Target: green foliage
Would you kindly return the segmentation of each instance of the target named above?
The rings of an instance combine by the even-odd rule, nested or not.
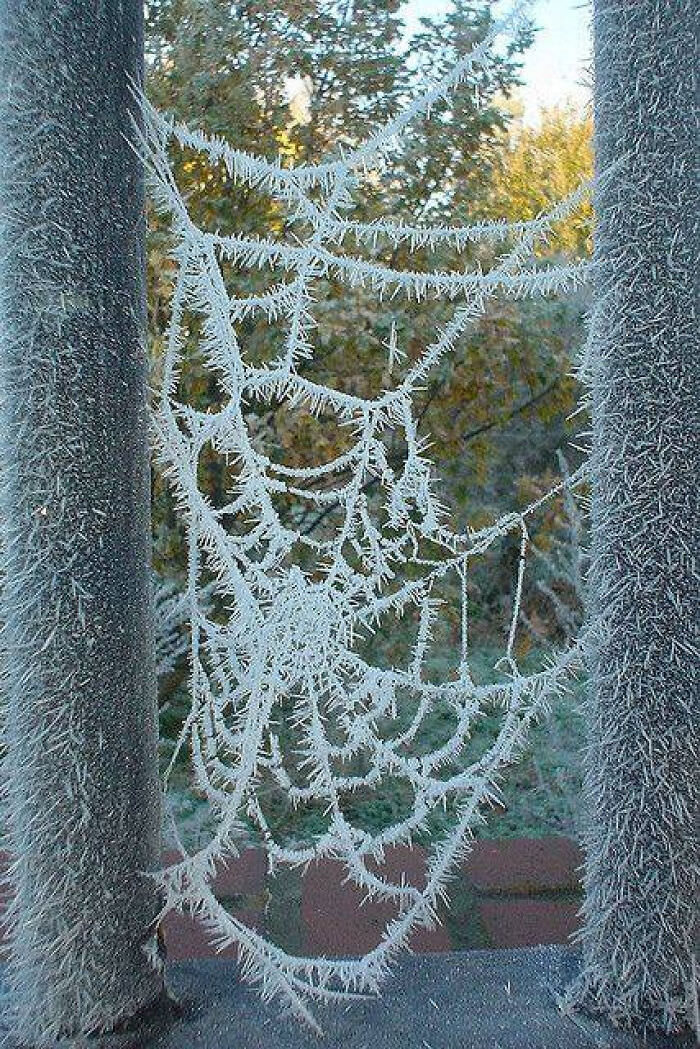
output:
[[[592,116],[565,106],[544,110],[539,124],[534,127],[525,126],[519,121],[511,128],[499,154],[488,202],[488,211],[512,221],[531,219],[568,194],[585,178],[593,174]],[[593,217],[591,204],[588,200],[553,237],[547,246],[548,252],[559,252],[572,256],[590,255]]]
[[[148,5],[149,94],[155,103],[258,154],[299,162],[364,137],[370,127],[389,116],[425,73],[437,73],[487,32],[491,19],[488,4],[460,1],[445,19],[425,19],[406,56],[402,1],[358,0],[354,3],[261,2],[243,5],[195,0],[162,0]],[[517,83],[517,55],[529,41],[521,37],[487,71],[477,70],[451,103],[435,109],[430,123],[420,123],[390,174],[377,179],[358,203],[355,217],[365,220],[389,214],[417,222],[441,212],[455,222],[467,217],[484,190],[506,119],[496,100]],[[332,373],[337,384],[361,394],[381,384],[386,354],[383,349],[393,322],[411,357],[447,314],[443,304],[384,311],[363,289],[348,293],[328,281],[321,288],[316,358],[308,370],[313,377]],[[210,227],[254,233],[285,233],[277,206],[264,196],[235,185],[192,153],[176,158],[177,177],[188,192],[195,219]],[[466,431],[486,414],[493,384],[471,379],[448,391],[449,374],[438,378],[438,389],[426,391],[425,410],[445,458],[452,458],[461,423]],[[149,251],[151,345],[156,383],[171,277],[168,242],[157,219],[152,217]],[[340,439],[337,429],[301,420],[285,409],[260,418],[259,425],[274,433],[282,449],[303,461],[305,445],[332,455]],[[184,563],[176,519],[168,494],[157,481],[155,493],[156,542],[161,569],[170,574]],[[214,381],[199,368],[193,353],[182,377],[188,400],[204,407],[221,398]],[[216,503],[222,498],[226,466],[212,458],[204,467],[203,485]],[[271,335],[268,325],[251,323],[245,332],[247,353],[269,353]],[[486,353],[476,341],[453,370],[483,376]],[[262,279],[256,274],[235,274],[236,285],[246,291]],[[391,265],[407,265],[402,248],[392,253]],[[436,264],[427,251],[417,265]],[[502,370],[504,374],[515,365],[508,359]]]
[[[584,741],[584,727],[578,699],[586,686],[583,679],[572,684],[572,693],[556,700],[546,721],[534,727],[526,750],[510,769],[503,783],[500,798],[489,813],[488,822],[475,830],[479,838],[539,837],[554,834],[577,835],[580,830],[581,753]],[[346,814],[353,824],[372,832],[405,816],[411,809],[413,797],[404,781],[385,778],[380,788],[365,793],[358,791],[349,802]],[[321,806],[306,805],[298,809],[292,807],[282,791],[272,788],[260,795],[271,830],[287,840],[310,842],[327,828],[328,819]],[[211,824],[207,803],[189,789],[184,765],[175,778],[172,798],[186,842],[193,846],[204,841]],[[462,766],[477,758],[492,743],[499,729],[502,711],[495,711],[480,720],[460,760]],[[471,659],[475,680],[484,683],[498,678],[492,667],[502,651],[496,648],[480,648],[472,653]],[[423,740],[427,749],[432,749],[450,733],[450,712],[437,710]],[[444,833],[455,818],[449,804],[446,810],[433,813],[427,830],[415,838],[418,843],[428,846],[435,835]],[[543,652],[533,648],[521,661],[525,670],[537,668]],[[258,841],[257,833],[251,824],[246,830],[252,843]]]
[[[358,0],[345,5],[288,0],[234,5],[215,0],[160,0],[147,5],[150,98],[159,106],[254,153],[298,163],[364,138],[371,127],[392,113],[424,75],[438,74],[485,35],[492,20],[489,3],[456,0],[447,16],[423,19],[407,53],[402,0]],[[494,302],[487,316],[431,378],[417,412],[457,520],[477,526],[519,503],[516,478],[552,470],[555,451],[566,439],[565,419],[576,403],[570,349],[580,336],[585,295],[568,302]],[[517,86],[518,58],[531,40],[525,32],[485,70],[479,67],[450,101],[434,107],[430,121],[418,122],[390,170],[368,185],[350,217],[368,221],[387,214],[412,223],[443,221],[456,224],[482,217],[529,218],[570,190],[590,171],[589,125],[557,112],[545,114],[541,130],[509,129],[508,95]],[[309,377],[367,397],[388,382],[386,346],[393,328],[410,361],[451,313],[450,303],[379,303],[366,289],[347,290],[329,279],[319,282],[314,360],[305,367]],[[187,190],[194,219],[211,228],[257,235],[286,233],[278,206],[266,196],[235,184],[192,152],[174,158],[178,183]],[[346,437],[331,421],[272,405],[272,410],[251,405],[249,423],[291,465],[307,465],[338,454]],[[517,550],[508,545],[488,558],[475,580],[473,625],[481,644],[488,643],[505,619]],[[149,308],[153,373],[156,384],[172,273],[168,238],[153,214],[149,244]],[[182,576],[186,559],[175,507],[161,479],[155,478],[154,505],[157,568],[166,576]],[[185,400],[203,409],[222,401],[215,377],[200,366],[195,349],[198,319],[191,318],[192,347],[180,378]],[[229,467],[210,450],[202,455],[199,484],[216,506],[225,503]],[[446,251],[408,252],[402,244],[384,259],[397,268],[453,267],[456,260]],[[269,356],[275,337],[268,324],[252,320],[245,324],[246,352],[255,357]],[[180,713],[184,675],[180,670],[165,683],[173,725]],[[558,250],[577,254],[586,248],[576,223],[559,235]],[[265,276],[248,271],[228,275],[243,294],[265,286]],[[325,527],[317,511],[295,524],[309,532]],[[456,643],[458,625],[447,618],[445,645]],[[491,258],[476,251],[474,260],[488,266]],[[404,450],[397,445],[392,454],[400,461]]]

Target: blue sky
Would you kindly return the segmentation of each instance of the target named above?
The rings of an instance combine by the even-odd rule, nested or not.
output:
[[[585,0],[535,0],[532,11],[533,20],[539,28],[535,42],[525,57],[522,77],[525,82],[521,94],[525,109],[525,120],[529,123],[536,122],[540,108],[570,100],[579,106],[584,106],[590,94],[586,84],[588,78],[586,68],[590,60],[590,4]],[[423,15],[437,14],[449,9],[450,0],[410,0],[407,10],[409,23]],[[498,0],[494,9],[499,13],[507,11],[511,5],[511,0]]]

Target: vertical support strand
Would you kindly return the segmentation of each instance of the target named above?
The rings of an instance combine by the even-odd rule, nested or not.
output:
[[[459,570],[461,593],[461,630],[460,659],[460,675],[466,673],[470,678],[469,671],[469,603],[468,580],[468,571],[469,559],[465,556],[462,561]]]
[[[623,170],[598,188],[596,246],[599,315],[592,365],[593,449],[592,562],[590,576],[593,634],[585,792],[588,814],[582,974],[571,1000],[620,1024],[675,1029],[689,1017],[699,892],[698,777],[700,666],[697,653],[699,613],[697,565],[700,341],[697,316],[698,192],[700,25],[696,0],[594,0],[596,165],[600,171],[622,156]]]
[[[507,644],[506,657],[509,661],[513,662],[513,652],[517,630],[520,618],[526,560],[528,533],[524,518],[520,518],[521,538],[519,550],[517,578]]]
[[[159,906],[152,881],[141,873],[158,865],[160,823],[152,600],[150,589],[150,529],[146,383],[143,188],[141,166],[125,137],[130,127],[129,79],[141,82],[143,69],[142,0],[88,4],[78,0],[0,0],[0,440],[6,726],[5,781],[15,900],[10,955],[14,1035],[25,1044],[46,1046],[59,1037],[109,1030],[151,1006],[162,994],[162,973],[152,925]]]

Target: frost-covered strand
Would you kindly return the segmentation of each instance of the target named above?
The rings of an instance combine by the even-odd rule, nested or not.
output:
[[[167,152],[171,139],[207,155],[213,163],[223,155],[230,176],[258,188],[264,186],[271,194],[290,208],[289,223],[305,222],[315,230],[323,228],[326,241],[340,245],[349,235],[357,242],[375,248],[384,241],[393,246],[408,242],[412,251],[422,247],[450,246],[462,252],[472,243],[498,243],[509,239],[527,237],[541,232],[543,215],[520,223],[497,219],[478,222],[462,226],[410,225],[385,219],[363,222],[340,218],[336,209],[331,210],[321,207],[309,197],[302,177],[305,168],[283,168],[229,147],[226,154],[223,140],[176,125],[141,97],[140,102],[148,129],[147,135],[135,129],[132,136],[153,178],[156,199],[166,210],[172,210],[187,222],[167,160]],[[572,210],[585,200],[593,183],[586,179],[563,203]],[[255,297],[240,302],[247,306],[256,303]],[[247,241],[253,251],[260,241]],[[278,294],[283,294],[285,286],[281,286]]]
[[[218,238],[203,234],[188,220],[177,227],[184,245],[177,253],[181,261],[183,277],[182,293],[205,314],[206,339],[203,343],[212,365],[220,367],[240,396],[249,392],[259,398],[270,396],[289,399],[290,405],[306,401],[316,410],[327,406],[336,411],[362,412],[374,406],[385,408],[410,396],[416,386],[451,348],[467,327],[482,315],[486,307],[486,295],[493,295],[509,287],[518,294],[546,294],[586,278],[588,271],[586,265],[524,272],[518,269],[536,243],[546,239],[555,224],[571,213],[581,198],[581,189],[577,189],[548,212],[542,214],[529,225],[522,237],[488,274],[464,274],[457,278],[472,301],[457,311],[434,343],[428,346],[396,390],[387,391],[374,402],[305,379],[290,369],[290,360],[282,358],[265,367],[252,367],[244,361],[232,325],[245,311],[245,299],[229,300],[230,316],[225,306],[227,297],[211,246]],[[304,278],[300,276],[268,297],[252,296],[250,302],[264,309],[271,320],[277,320],[279,312],[294,315],[297,285],[314,277],[306,269]],[[217,429],[230,425],[231,411],[228,406],[219,414],[197,412],[181,407],[189,420],[207,428],[206,439],[213,439]],[[298,249],[288,248],[291,266],[308,264]],[[285,247],[256,240],[254,248],[277,253]],[[172,188],[168,193],[168,208],[177,216],[183,206],[180,199],[171,200]],[[407,278],[414,276],[437,285],[436,275],[406,273]],[[166,375],[175,375],[174,364],[166,363]],[[613,164],[603,177],[612,178],[617,166]]]
[[[6,823],[13,860],[11,881],[14,891],[8,977],[12,1000],[5,1016],[19,1045],[54,1046],[57,1038],[108,1030],[154,1003],[163,990],[153,923],[158,905],[152,884],[139,873],[158,864],[160,822],[156,751],[155,682],[150,569],[149,478],[146,403],[142,172],[123,136],[131,103],[126,78],[140,79],[142,56],[141,4],[135,0],[98,6],[74,0],[0,0],[0,435],[3,589]]]
[[[418,301],[431,295],[437,298],[454,298],[477,289],[491,290],[500,289],[516,298],[536,293],[549,294],[575,287],[588,276],[589,264],[585,262],[520,271],[514,274],[497,273],[399,270],[357,257],[337,254],[315,245],[311,258],[307,258],[309,250],[252,238],[200,234],[205,242],[216,245],[222,257],[245,267],[261,268],[265,266],[294,271],[302,270],[306,261],[309,276],[323,277],[329,274],[343,279],[349,287],[367,286],[379,294],[380,299],[386,295],[392,298],[399,292]],[[526,232],[536,229],[534,222]]]
[[[374,836],[355,831],[335,812],[332,830],[308,850],[278,848],[270,834],[258,803],[248,813],[259,822],[272,857],[284,863],[303,864],[320,855],[341,855],[347,864],[350,878],[370,897],[404,899],[407,905],[396,919],[387,925],[379,945],[362,959],[345,962],[293,957],[256,936],[229,915],[206,888],[203,878],[214,870],[205,864],[198,869],[191,863],[166,871],[167,907],[190,906],[193,912],[202,916],[211,934],[222,948],[236,942],[245,957],[244,976],[261,981],[264,994],[281,993],[301,1016],[313,1023],[303,999],[335,996],[334,987],[365,991],[376,990],[391,961],[418,925],[432,924],[438,899],[445,897],[446,883],[458,860],[470,850],[470,829],[478,819],[479,806],[496,795],[495,781],[499,770],[519,752],[532,721],[540,715],[548,697],[560,690],[566,674],[579,657],[577,646],[540,677],[514,679],[508,714],[497,740],[472,770],[470,779],[464,786],[465,796],[455,828],[437,844],[429,860],[427,885],[420,891],[410,886],[395,885],[369,872],[362,857],[370,854],[381,861],[384,847],[393,842],[410,842],[409,824],[423,828],[428,808],[423,801],[406,821]]]
[[[531,233],[541,226],[541,216],[531,220],[515,222],[500,219],[477,222],[463,226],[429,226],[411,225],[380,219],[369,222],[341,219],[332,219],[328,224],[329,240],[339,244],[348,236],[352,236],[358,244],[363,243],[375,248],[384,241],[395,247],[403,243],[408,244],[411,251],[424,247],[434,249],[440,246],[450,246],[462,253],[471,243],[496,243],[513,238],[518,239]],[[591,183],[586,179],[576,190],[572,199],[573,206],[577,206],[585,200],[591,188]]]
[[[697,946],[700,888],[699,809],[700,681],[698,576],[697,571],[700,341],[697,317],[698,203],[700,25],[696,0],[594,0],[596,159],[600,169],[621,152],[627,157],[618,178],[596,194],[597,316],[588,368],[592,377],[593,469],[591,611],[596,637],[591,653],[590,742],[586,754],[587,847],[583,976],[571,999],[624,1025],[643,1023],[671,1030],[689,1018],[693,940]]]
[[[189,547],[187,594],[191,632],[191,707],[171,761],[186,744],[191,748],[195,781],[217,814],[217,827],[205,846],[159,874],[165,908],[187,908],[200,917],[216,943],[239,945],[245,975],[261,980],[264,992],[281,994],[309,1021],[307,1001],[357,989],[373,990],[416,925],[431,923],[451,870],[469,846],[470,829],[496,791],[496,781],[523,744],[529,726],[563,685],[580,652],[578,642],[564,649],[541,674],[521,675],[515,659],[515,637],[522,599],[527,516],[564,487],[580,483],[582,470],[530,506],[480,530],[458,533],[433,490],[434,474],[413,405],[421,386],[497,294],[533,295],[562,290],[584,275],[578,268],[525,270],[534,246],[580,202],[584,186],[532,222],[506,230],[514,242],[488,273],[403,271],[330,249],[339,240],[340,214],[360,185],[359,170],[384,164],[394,136],[457,86],[473,54],[343,162],[333,161],[310,168],[283,169],[166,122],[147,108],[148,134],[141,144],[158,204],[171,214],[177,268],[156,427],[161,461],[184,515]],[[399,904],[400,916],[388,924],[375,951],[353,962],[291,958],[228,915],[210,888],[216,864],[233,853],[243,816],[256,821],[268,848],[269,862],[297,866],[321,855],[342,859],[350,879],[368,895]],[[315,293],[328,272],[348,287],[362,282],[379,296],[463,298],[412,364],[403,367],[391,387],[369,399],[306,378],[299,367],[313,351]],[[462,643],[451,678],[435,685],[427,672],[442,586],[454,579],[464,607],[468,563],[513,530],[521,533],[521,555],[501,669],[507,680],[477,688],[469,674],[466,608],[462,607]],[[230,175],[272,192],[304,235],[294,243],[202,231],[191,221],[169,164],[168,150],[172,137],[228,165]],[[272,460],[249,426],[249,401],[332,414],[349,431],[351,446],[329,462],[298,469]],[[424,889],[394,881],[371,867],[391,845],[408,844],[442,802],[456,805],[456,824],[435,841]],[[308,848],[275,840],[259,798],[272,777],[295,803],[321,801],[330,823]],[[408,814],[374,834],[354,826],[343,805],[354,790],[377,787],[385,776],[399,777],[413,797]],[[227,396],[220,411],[199,412],[186,403],[177,377],[193,311],[200,317],[198,349],[210,369],[218,373]],[[382,669],[362,657],[357,641],[415,608],[420,622],[407,666]],[[236,467],[225,506],[213,507],[197,485],[197,460],[208,445]],[[281,337],[278,357],[262,366],[248,358],[242,317],[265,316]],[[247,297],[226,287],[232,260],[236,268],[261,267],[290,272],[290,280]],[[279,495],[332,511],[318,540],[304,534],[281,517]],[[477,717],[495,706],[505,708],[497,738],[479,760],[468,764],[463,753]],[[429,749],[425,745],[426,722],[439,703],[451,712],[453,731]],[[297,735],[290,772],[275,725],[282,714]],[[204,580],[211,578],[228,615],[212,615],[206,606]],[[394,431],[407,451],[400,467],[389,464],[387,435]],[[394,330],[388,343],[390,369],[404,356]],[[506,227],[494,222],[492,237],[480,228],[477,239],[500,239]],[[452,232],[434,229],[435,242],[458,243]],[[360,756],[368,771],[355,775],[349,763]],[[398,238],[417,235],[396,226]]]

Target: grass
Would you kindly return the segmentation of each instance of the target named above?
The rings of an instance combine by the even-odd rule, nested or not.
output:
[[[555,700],[549,713],[532,731],[528,745],[517,761],[506,769],[501,785],[501,804],[494,805],[487,813],[487,821],[475,828],[476,837],[484,838],[540,837],[555,834],[577,837],[579,832],[579,799],[581,787],[581,752],[585,735],[580,703],[585,682],[575,681],[569,694]],[[355,824],[371,832],[392,824],[410,811],[413,795],[404,781],[386,778],[374,791],[352,795],[344,806],[345,815]],[[325,830],[327,821],[321,804],[294,810],[280,790],[272,787],[264,793],[263,807],[273,832],[283,840],[299,842],[310,841]],[[187,764],[183,762],[175,770],[171,800],[184,841],[190,848],[203,844],[214,828],[206,802],[189,788]],[[497,712],[481,718],[466,751],[465,758],[473,757],[487,746],[498,731],[501,716]],[[471,663],[475,681],[494,680],[493,664],[503,651],[485,646],[472,654]],[[445,739],[450,730],[449,713],[437,711],[422,738],[425,747],[431,747]],[[433,814],[426,832],[415,839],[426,845],[429,839],[447,829],[453,817],[449,807]],[[524,672],[535,669],[541,659],[542,652],[533,650],[520,661]],[[255,829],[248,824],[247,832],[251,846],[259,842]],[[445,670],[438,656],[432,667],[437,677]],[[164,753],[169,749],[166,737]]]

